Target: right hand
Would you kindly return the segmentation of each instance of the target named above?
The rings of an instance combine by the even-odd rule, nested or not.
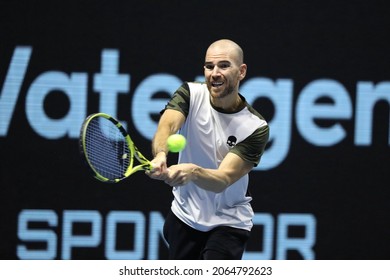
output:
[[[153,169],[149,171],[147,171],[144,173],[150,177],[150,178],[158,180],[166,180],[168,173],[167,163],[166,154],[163,152],[159,152],[151,162],[152,166],[153,164]]]

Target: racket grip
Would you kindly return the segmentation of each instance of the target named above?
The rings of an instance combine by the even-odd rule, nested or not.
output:
[[[156,166],[154,165],[156,164],[150,163],[150,170],[148,171],[153,172]]]

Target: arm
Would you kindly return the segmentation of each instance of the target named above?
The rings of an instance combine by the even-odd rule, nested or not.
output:
[[[175,186],[182,185],[192,181],[198,186],[206,190],[218,193],[224,190],[243,176],[250,172],[253,168],[253,164],[244,160],[234,153],[228,153],[220,165],[218,169],[211,169],[203,168],[194,164],[189,163],[183,164],[173,165],[169,167],[169,174],[165,181],[168,185]]]
[[[166,142],[168,137],[173,134],[177,132],[183,124],[185,120],[185,116],[179,111],[170,109],[166,109],[162,115],[159,122],[157,130],[152,141],[152,151],[154,158],[151,162],[154,166],[153,172],[147,174],[152,178],[157,179],[164,179],[160,176],[164,174],[167,168],[166,163],[166,157],[168,153],[168,150]]]
[[[178,186],[186,184],[191,181],[201,188],[218,193],[224,190],[243,176],[250,172],[254,166],[258,164],[265,148],[269,135],[269,126],[265,126],[259,128],[251,135],[242,142],[235,146],[225,157],[218,168],[219,169],[208,169],[189,163],[169,166],[169,175],[163,180],[168,184],[172,186]]]

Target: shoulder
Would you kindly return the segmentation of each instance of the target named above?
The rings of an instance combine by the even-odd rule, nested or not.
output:
[[[249,136],[244,140],[236,145],[230,152],[232,152],[240,156],[244,160],[253,163],[254,167],[258,165],[266,147],[266,145],[269,139],[269,125],[265,125],[258,128]]]
[[[258,118],[262,121],[263,125],[267,125],[267,123],[264,117],[253,107],[246,101],[245,97],[240,94],[241,99],[243,100],[249,112],[250,113]]]
[[[173,98],[175,95],[179,95],[182,98],[187,100],[188,99],[190,98],[191,94],[192,93],[203,92],[207,92],[207,87],[205,83],[199,82],[184,82],[174,93]]]
[[[201,93],[207,92],[207,87],[204,83],[198,82],[184,82],[173,94],[170,100],[162,112],[166,109],[171,109],[176,110],[182,112],[186,116],[188,116],[190,107],[191,99],[197,98],[202,95]]]

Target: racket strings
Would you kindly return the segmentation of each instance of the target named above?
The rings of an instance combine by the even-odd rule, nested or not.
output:
[[[125,172],[129,166],[132,156],[124,136],[116,125],[110,121],[104,118],[94,118],[89,124],[86,133],[86,151],[88,159],[97,172],[108,179],[113,180],[124,177]]]

